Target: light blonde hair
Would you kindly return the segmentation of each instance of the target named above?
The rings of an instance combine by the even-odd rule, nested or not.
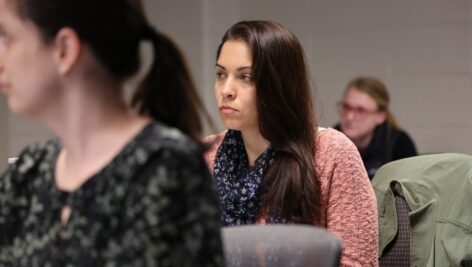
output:
[[[401,128],[393,114],[391,113],[389,108],[390,104],[390,97],[387,88],[384,83],[377,79],[372,77],[364,76],[359,76],[350,81],[346,87],[346,92],[352,88],[365,93],[368,95],[376,102],[378,110],[386,113],[387,117],[387,123],[391,126],[396,129],[401,129]]]

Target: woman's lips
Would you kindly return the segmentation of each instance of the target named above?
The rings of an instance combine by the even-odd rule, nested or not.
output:
[[[226,114],[234,114],[232,113],[238,112],[238,110],[228,106],[221,106],[219,109],[221,113]]]

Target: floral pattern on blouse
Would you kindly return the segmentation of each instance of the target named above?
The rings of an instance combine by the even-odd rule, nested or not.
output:
[[[218,151],[215,159],[214,170],[214,176],[216,183],[222,212],[221,219],[223,225],[228,226],[248,224],[253,224],[259,208],[262,183],[263,178],[267,170],[274,161],[275,151],[270,147],[257,158],[252,168],[249,167],[247,155],[242,137],[241,132],[233,130],[228,130]],[[278,222],[277,218],[273,217],[268,221],[275,223]]]
[[[84,183],[80,188],[70,194],[56,189],[54,175],[55,163],[61,146],[57,139],[27,148],[0,179],[0,266],[211,266],[224,266],[220,232],[219,213],[215,190],[199,146],[177,130],[153,122],[146,126],[110,163]],[[66,205],[71,206],[71,213],[67,223],[62,227],[60,218],[61,210]]]

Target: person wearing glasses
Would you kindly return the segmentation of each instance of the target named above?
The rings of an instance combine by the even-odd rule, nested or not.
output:
[[[347,137],[351,139],[358,149],[360,153],[370,179],[372,179],[379,168],[388,162],[418,155],[414,142],[406,132],[400,127],[395,118],[389,109],[390,99],[386,86],[378,79],[371,77],[357,77],[348,83],[342,100],[338,102],[338,107],[340,122],[334,127],[343,132]]]

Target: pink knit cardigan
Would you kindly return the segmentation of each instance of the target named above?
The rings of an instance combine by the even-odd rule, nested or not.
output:
[[[313,224],[326,228],[343,241],[343,252],[341,260],[341,266],[378,266],[378,228],[376,199],[372,188],[358,151],[352,142],[340,132],[330,128],[317,134],[316,141],[316,150],[315,167],[317,175],[321,183],[321,199],[322,209],[321,220]],[[216,153],[223,139],[225,132],[215,135],[209,136],[204,140],[213,144],[205,155],[210,171],[213,172]],[[258,223],[265,224],[265,218],[258,218]]]

